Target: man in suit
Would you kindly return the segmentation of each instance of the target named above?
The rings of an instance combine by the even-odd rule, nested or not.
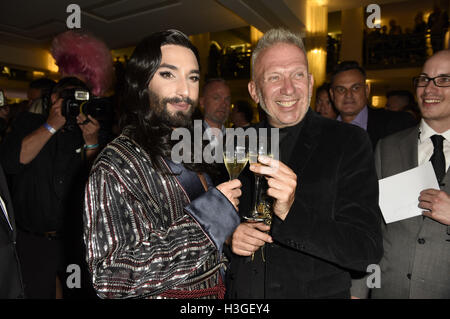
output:
[[[218,146],[219,148],[219,140],[224,139],[225,131],[225,127],[224,125],[230,115],[231,107],[231,91],[225,80],[221,78],[214,78],[206,81],[199,99],[199,103],[204,112],[204,118],[202,123],[204,131],[208,140],[212,147],[214,147],[213,151],[214,155]],[[214,185],[218,185],[228,180],[229,179],[227,171],[224,169],[223,164],[217,167],[215,174],[211,175]]]
[[[370,88],[366,81],[366,71],[354,61],[343,61],[338,65],[331,78],[330,96],[334,103],[340,114],[336,120],[356,125],[364,129],[368,133],[374,149],[379,139],[404,129],[414,126],[417,123],[411,114],[404,112],[393,112],[382,109],[376,109],[368,107],[367,103],[370,92]]]
[[[231,239],[232,260],[228,273],[228,298],[350,298],[350,271],[366,271],[368,264],[378,263],[382,255],[382,242],[378,201],[378,188],[370,141],[364,131],[355,126],[324,118],[316,113],[309,107],[313,86],[313,77],[308,71],[308,64],[304,47],[301,38],[287,30],[274,29],[267,32],[259,41],[252,55],[252,79],[248,87],[252,99],[261,106],[267,115],[268,120],[258,124],[258,128],[278,128],[280,139],[280,160],[262,156],[258,159],[261,165],[251,164],[251,172],[265,175],[268,184],[267,195],[273,199],[271,227],[261,223],[242,222],[235,230]],[[242,195],[239,207],[239,214],[247,215],[250,209],[253,180],[252,174],[243,173],[241,178],[242,184]]]
[[[15,246],[16,236],[16,231],[12,204],[3,170],[0,165],[0,299],[8,299],[23,298],[23,288],[20,268]]]
[[[207,133],[209,140],[213,142],[214,139],[224,134],[225,130],[224,124],[227,120],[231,110],[231,96],[230,89],[224,80],[220,78],[211,79],[203,86],[202,95],[199,99],[199,103],[204,111],[204,129],[211,128],[216,130]]]
[[[385,253],[380,264],[381,270],[381,288],[372,290],[372,298],[450,298],[450,174],[446,173],[450,160],[450,50],[445,50],[437,53],[425,62],[421,75],[414,80],[418,103],[423,118],[418,125],[380,140],[375,153],[375,161],[379,178],[384,178],[414,168],[431,160],[440,184],[440,190],[427,189],[418,194],[420,208],[424,209],[423,215],[384,225],[383,232]],[[360,290],[351,292],[358,297],[366,297],[368,292],[367,287],[354,285]]]

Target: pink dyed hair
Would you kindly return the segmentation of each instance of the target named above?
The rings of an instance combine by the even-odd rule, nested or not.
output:
[[[111,54],[105,43],[89,34],[71,31],[67,31],[60,34],[53,39],[51,49],[51,53],[59,68],[60,73],[73,76],[81,76],[91,90],[94,95],[103,96],[111,86],[113,78],[113,63]]]

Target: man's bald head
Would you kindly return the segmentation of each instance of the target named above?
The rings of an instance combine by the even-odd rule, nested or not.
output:
[[[438,52],[431,57],[426,61],[419,77],[415,79],[417,100],[423,119],[435,130],[440,133],[450,129],[450,88],[449,84],[450,78],[450,50],[446,49]]]

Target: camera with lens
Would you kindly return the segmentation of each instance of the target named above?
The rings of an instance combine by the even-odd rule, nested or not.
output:
[[[112,109],[111,102],[106,98],[91,97],[89,91],[79,88],[72,88],[70,89],[66,89],[60,92],[59,96],[63,99],[61,112],[66,119],[66,128],[71,129],[77,126],[77,116],[80,114],[84,114],[87,118],[88,114],[101,123],[111,123],[113,114]]]

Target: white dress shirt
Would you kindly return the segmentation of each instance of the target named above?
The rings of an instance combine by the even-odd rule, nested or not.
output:
[[[438,133],[434,131],[422,118],[419,129],[420,132],[418,144],[418,165],[424,164],[431,159],[432,153],[433,155],[434,148],[433,144],[431,140],[431,136],[435,135],[435,134],[444,136],[443,149],[445,157],[446,163],[446,170],[447,172],[450,162],[450,129],[442,133]]]
[[[221,129],[211,127],[205,120],[204,123],[205,134],[206,136],[210,142],[211,146],[215,149],[219,144],[219,140],[217,139],[221,139],[224,136],[225,132],[225,127],[222,125]]]

